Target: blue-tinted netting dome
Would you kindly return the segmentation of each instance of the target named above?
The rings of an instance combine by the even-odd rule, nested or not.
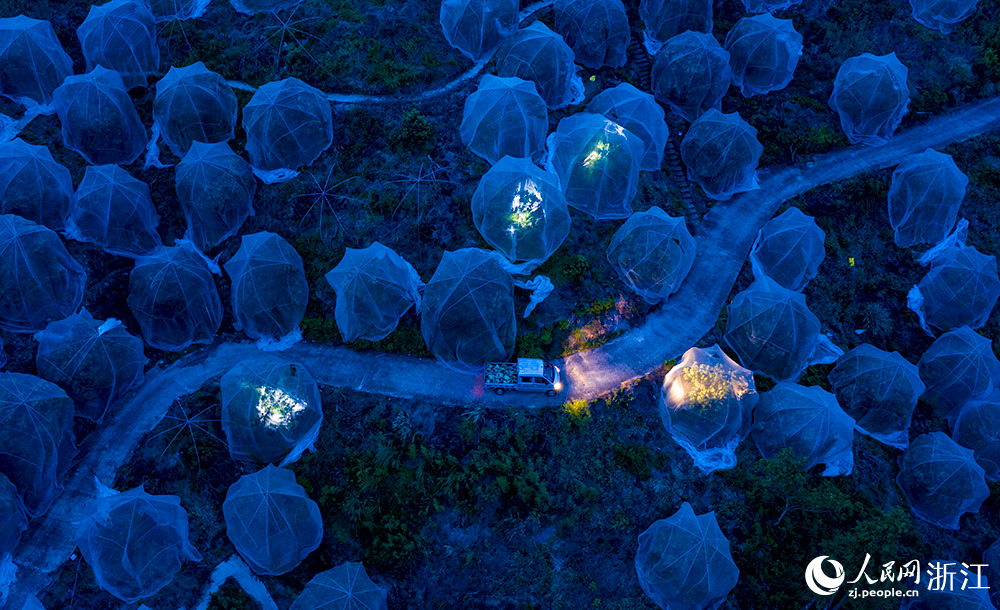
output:
[[[982,399],[970,401],[963,406],[954,425],[952,439],[960,445],[973,451],[976,461],[984,470],[985,477],[991,481],[1000,480],[1000,391],[994,390],[990,395]]]
[[[781,382],[769,391],[762,393],[754,411],[752,437],[763,457],[769,459],[775,457],[784,449],[789,448],[797,458],[806,460],[805,468],[809,469],[818,464],[825,464],[824,476],[834,476],[851,473],[853,466],[853,434],[855,422],[839,405],[835,395],[817,386],[806,387],[793,383]]]
[[[293,333],[300,335],[299,325],[304,315],[308,300],[309,289],[300,255],[285,239],[269,231],[242,236],[240,250],[223,266],[232,283],[231,294],[235,327],[254,339],[278,340]]]
[[[921,578],[919,583],[913,582],[911,587],[918,595],[904,598],[900,610],[996,610],[990,598],[992,574],[987,576],[994,564],[988,561],[984,554],[983,562],[984,566],[978,568],[969,560],[961,561],[932,559],[924,564],[924,571],[929,577]],[[935,580],[934,575],[945,575]],[[976,570],[982,570],[977,577]]]
[[[631,38],[630,28],[624,5],[621,0],[557,0],[554,7],[555,15],[555,29],[564,39],[574,52],[576,61],[583,65],[596,70],[604,66],[615,67],[622,67],[627,59],[627,51]]]
[[[569,205],[598,219],[627,218],[632,212],[631,203],[637,191],[639,171],[643,155],[642,140],[618,124],[598,114],[583,112],[560,119],[555,132],[548,136],[545,167],[556,175]]]
[[[50,22],[33,19],[23,15],[0,19],[0,95],[19,101],[29,100],[43,106],[51,105],[54,90],[69,76],[73,74],[72,61],[57,38]]]
[[[908,443],[908,432],[913,412],[925,387],[919,376],[917,367],[903,358],[897,351],[891,353],[880,350],[869,344],[863,344],[844,354],[829,374],[828,378],[840,405],[847,414],[855,420],[859,431],[894,447],[905,448]]]
[[[420,291],[424,285],[415,269],[394,251],[376,241],[369,247],[362,249],[346,248],[343,259],[324,277],[336,293],[335,318],[343,340],[349,342],[361,339],[376,341],[383,339],[396,329],[400,319],[410,308],[420,304]]]
[[[336,567],[318,574],[311,579],[303,591],[291,606],[291,610],[387,610],[387,591],[377,585],[369,578],[363,565],[359,562],[346,562]]]
[[[82,303],[86,274],[82,266],[70,256],[58,235],[50,229],[14,215],[0,215],[0,287],[0,329],[12,332],[33,332],[43,330],[49,322],[62,319],[76,312]]]
[[[804,295],[784,288],[766,276],[756,279],[750,287],[736,295],[728,307],[727,329],[724,338],[726,343],[737,354],[742,365],[776,381],[795,381],[809,364],[820,338],[820,324],[818,318],[807,308]]]
[[[27,528],[28,522],[24,507],[17,490],[13,483],[2,473],[0,473],[0,560],[9,553],[13,554],[19,543],[22,532]]]
[[[780,285],[793,291],[802,291],[809,281],[817,275],[819,267],[825,257],[825,232],[819,228],[813,217],[805,215],[798,208],[789,207],[785,212],[767,222],[758,233],[749,256],[755,277],[765,275],[776,281]]]
[[[667,298],[678,289],[690,270],[696,254],[696,243],[687,228],[684,217],[671,217],[659,207],[654,206],[645,211],[632,214],[613,235],[608,248],[607,258],[623,282],[650,304],[655,304]]]
[[[0,144],[0,213],[17,215],[55,230],[64,228],[73,192],[73,183],[68,169],[55,161],[47,147],[28,144],[19,138]]]
[[[62,137],[64,146],[80,154],[89,164],[131,164],[144,150],[148,141],[146,131],[118,73],[98,66],[86,74],[67,77],[63,83],[54,93],[54,102],[62,127]]]
[[[784,89],[791,80],[802,52],[803,38],[794,28],[791,19],[778,19],[766,13],[739,20],[726,36],[725,49],[729,52],[734,85],[740,88],[743,95],[747,97]]]
[[[705,349],[694,347],[685,352],[680,362],[669,371],[663,381],[659,405],[660,416],[668,432],[688,453],[703,472],[732,468],[736,463],[735,448],[749,434],[752,421],[752,411],[758,400],[752,373],[727,356],[717,344]]]
[[[318,505],[307,496],[303,487],[297,484],[293,471],[268,465],[258,472],[241,476],[228,490],[223,506],[227,535],[240,554],[255,573],[262,575],[281,575],[293,569],[321,543],[323,534],[323,524]]]
[[[519,30],[506,39],[496,54],[496,73],[502,77],[517,77],[533,82],[550,109],[558,109],[583,100],[583,83],[577,72],[574,53],[559,34],[554,33],[539,20]]]
[[[644,35],[648,42],[652,42],[654,47],[689,30],[704,33],[711,33],[713,26],[712,0],[641,0],[639,8],[641,18],[645,27]]]
[[[261,12],[276,12],[297,7],[303,0],[230,0],[234,9],[238,12],[249,15]]]
[[[513,278],[490,252],[472,248],[455,251],[446,251],[434,274],[424,289],[421,310],[421,331],[428,349],[440,360],[464,368],[480,367],[489,361],[507,361],[513,352],[516,334],[516,321],[513,299]]]
[[[952,32],[975,12],[978,0],[910,0],[913,18],[918,22],[927,27],[938,31],[943,34],[948,34]]]
[[[149,346],[168,351],[180,351],[194,343],[211,343],[221,324],[222,306],[212,273],[205,258],[192,244],[186,242],[177,247],[164,247],[149,256],[138,258],[130,276],[129,307],[139,324],[144,339]]]
[[[829,104],[839,114],[842,130],[851,142],[872,145],[883,145],[893,133],[906,113],[909,99],[909,90],[906,83],[908,70],[897,58],[895,53],[881,56],[864,53],[845,60],[838,70]]]
[[[985,481],[983,468],[976,463],[972,450],[961,447],[941,431],[918,436],[898,459],[899,471],[896,481],[917,517],[943,528],[958,530],[961,515],[967,512],[977,513],[982,503],[990,494]]]
[[[304,451],[311,449],[319,433],[323,418],[322,404],[318,386],[308,370],[300,364],[264,357],[242,362],[226,373],[221,380],[222,427],[226,436],[230,454],[234,460],[246,460],[264,463],[275,463],[281,461],[282,465],[296,461]]]
[[[227,238],[237,233],[247,218],[253,214],[253,200],[256,193],[257,183],[250,165],[231,150],[227,143],[206,144],[194,141],[191,147],[175,169],[175,188],[187,222],[185,237],[195,243],[199,248],[206,249],[217,245]]]
[[[87,166],[84,176],[74,196],[67,224],[66,235],[73,239],[97,244],[108,253],[134,257],[150,254],[163,245],[157,230],[160,218],[151,200],[148,185],[130,175],[127,171],[116,165]]]
[[[620,125],[642,140],[644,145],[644,153],[640,166],[640,170],[655,171],[660,169],[669,133],[663,109],[651,94],[640,90],[628,83],[623,83],[615,87],[598,93],[588,104],[587,111],[602,115]]]
[[[127,89],[147,85],[146,75],[158,71],[160,59],[155,20],[144,0],[114,0],[101,5],[92,5],[85,21],[76,29],[89,72],[99,65],[119,73]]]
[[[992,350],[991,341],[966,326],[943,334],[925,351],[918,362],[919,375],[927,387],[920,399],[931,405],[939,416],[954,419],[966,402],[987,397],[1000,382],[1000,362]]]
[[[486,74],[481,79],[478,89],[466,98],[460,132],[461,140],[471,151],[491,164],[506,156],[539,159],[543,153],[545,140],[548,129],[548,111],[544,99],[538,94],[534,83],[516,77],[504,78]]]
[[[45,513],[62,487],[62,475],[75,451],[72,431],[74,408],[72,400],[57,386],[38,377],[16,373],[0,373],[0,470],[17,488],[28,516],[37,517]]]
[[[204,12],[211,0],[147,0],[151,12],[157,22],[167,22],[175,20],[186,20],[195,18],[201,16]]]
[[[753,13],[768,13],[792,7],[800,4],[802,0],[742,0],[747,12]]]
[[[333,142],[332,112],[329,101],[324,93],[296,78],[287,78],[282,80],[270,82],[260,87],[243,109],[242,124],[247,136],[246,148],[251,164],[265,182],[288,179],[295,175],[297,167],[311,165]]]
[[[740,571],[733,561],[729,542],[720,529],[714,511],[697,516],[689,503],[684,502],[679,510],[668,518],[656,521],[639,536],[635,565],[642,590],[662,609],[675,608],[707,610],[718,607],[737,583]]]
[[[237,116],[238,103],[234,92],[222,76],[208,70],[201,61],[182,68],[172,67],[156,85],[156,93],[153,109],[154,119],[170,149],[177,157],[184,157],[194,141],[212,143],[225,142],[233,137]]]
[[[757,130],[746,122],[736,113],[724,114],[712,108],[693,122],[682,140],[680,148],[681,157],[687,169],[689,178],[701,186],[709,198],[722,201],[729,200],[733,194],[758,189],[756,171],[763,147],[757,139]]]
[[[566,201],[555,175],[543,170],[527,159],[506,156],[482,176],[472,198],[472,212],[474,224],[487,242],[502,253],[512,262],[527,262],[532,269],[543,263],[559,248],[569,234],[571,220]]]
[[[693,121],[710,109],[720,110],[721,100],[728,90],[732,81],[729,52],[721,47],[711,33],[702,33],[689,30],[670,38],[656,54],[651,74],[651,86],[656,99],[670,107],[689,122]]]
[[[130,604],[151,596],[171,582],[185,560],[200,561],[202,557],[189,541],[188,515],[176,495],[148,495],[141,486],[125,492],[95,499],[88,507],[89,515],[77,525],[76,542],[93,571],[98,585],[119,599]]]
[[[896,245],[900,247],[907,247],[919,244],[936,244],[943,240],[955,227],[958,211],[964,198],[969,179],[956,165],[951,156],[929,148],[923,152],[905,157],[894,171],[888,195],[888,211]]]
[[[76,406],[75,415],[98,422],[122,402],[132,390],[141,387],[144,379],[144,367],[148,360],[144,357],[142,341],[128,332],[122,323],[114,319],[96,321],[86,311],[48,325],[44,331],[35,334],[35,338],[39,343],[35,362],[39,376],[60,386],[74,401]]]
[[[517,0],[442,0],[439,19],[445,38],[450,45],[474,61],[478,61],[493,52],[504,38],[518,29],[519,5]]]

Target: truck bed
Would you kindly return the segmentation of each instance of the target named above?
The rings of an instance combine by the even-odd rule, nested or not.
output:
[[[485,369],[485,384],[489,386],[513,386],[517,385],[518,365],[509,361],[504,363],[487,363]]]

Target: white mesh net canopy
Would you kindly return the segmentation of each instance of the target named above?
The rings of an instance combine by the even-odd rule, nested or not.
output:
[[[91,6],[87,17],[76,30],[89,71],[99,65],[119,73],[127,89],[146,85],[146,75],[159,69],[160,58],[155,20],[145,1],[125,0],[113,0],[104,4]]]
[[[829,104],[839,114],[842,130],[851,142],[869,145],[880,145],[885,143],[899,125],[907,111],[909,94],[907,79],[908,70],[896,57],[895,53],[881,56],[864,53],[845,60],[838,70]]]
[[[910,0],[913,18],[918,22],[927,27],[938,31],[943,34],[949,34],[955,30],[976,11],[978,0]]]
[[[545,140],[548,129],[548,110],[544,100],[538,93],[533,82],[514,77],[505,78],[487,74],[482,77],[478,89],[466,98],[460,130],[461,140],[471,151],[492,165],[505,156],[539,159],[543,153]]]
[[[66,235],[73,239],[97,244],[108,253],[134,257],[149,255],[163,245],[157,230],[160,218],[152,202],[148,185],[130,175],[127,171],[116,165],[87,166],[83,179],[74,195],[67,224]]]
[[[55,161],[47,147],[28,144],[19,138],[0,144],[0,213],[17,215],[55,230],[64,229],[73,191],[72,178],[68,169]]]
[[[13,553],[19,543],[22,532],[27,528],[28,520],[24,507],[17,490],[13,483],[4,474],[0,472],[0,560],[9,553]]]
[[[256,193],[257,183],[251,167],[225,143],[209,144],[194,142],[175,170],[175,187],[178,199],[183,207],[187,225],[185,236],[200,248],[209,248],[217,245],[227,238],[236,234],[249,216],[253,215],[253,200]]]
[[[984,470],[985,477],[991,481],[1000,480],[1000,391],[995,391],[984,399],[970,401],[963,406],[955,423],[952,437],[955,442],[962,446],[973,450],[976,461]]]
[[[734,194],[759,188],[756,169],[764,147],[757,139],[757,130],[746,122],[736,113],[724,114],[712,108],[694,121],[682,140],[680,148],[681,157],[691,180],[700,185],[709,198],[721,201],[729,200]]]
[[[923,153],[907,156],[894,170],[888,195],[888,214],[894,233],[895,244],[900,247],[907,247],[919,244],[937,244],[947,236],[955,226],[959,209],[965,196],[968,178],[956,165],[951,156],[928,148]]]
[[[624,5],[621,0],[557,0],[554,7],[555,17],[555,29],[573,50],[577,62],[595,70],[604,66],[615,67],[622,67],[627,59],[627,51],[631,38],[630,28]]]
[[[474,61],[478,61],[496,49],[505,37],[516,31],[518,26],[519,4],[516,0],[442,0],[439,17],[445,39],[450,45]]]
[[[729,88],[732,80],[732,72],[729,53],[717,41],[711,33],[704,33],[688,30],[669,39],[656,54],[651,74],[651,86],[656,99],[690,122],[694,121],[708,110],[721,108],[721,100]]]
[[[758,233],[749,255],[755,277],[766,276],[774,280],[780,285],[792,291],[802,291],[811,279],[817,276],[819,268],[825,257],[825,232],[817,226],[814,218],[803,213],[797,208],[792,207],[766,223]]]
[[[687,31],[710,33],[713,27],[713,4],[711,0],[641,0],[639,8],[640,16],[645,27],[644,33],[648,43],[650,40],[655,46],[664,42]]]
[[[210,144],[228,141],[233,138],[237,115],[238,103],[234,92],[221,75],[209,71],[201,61],[186,67],[171,67],[167,73],[156,85],[156,94],[153,107],[153,117],[174,156],[183,157],[195,141]]]
[[[318,574],[311,579],[303,591],[291,606],[291,610],[388,610],[386,589],[373,583],[360,562],[346,562],[336,567]]]
[[[559,34],[553,32],[539,20],[506,38],[495,55],[497,75],[504,77],[516,77],[533,82],[536,86],[539,94],[550,109],[558,109],[583,100],[583,86],[575,64],[575,54]]]
[[[631,133],[641,139],[644,145],[644,152],[640,166],[640,170],[657,171],[661,167],[669,132],[663,109],[652,95],[636,88],[628,83],[623,83],[615,87],[603,90],[592,98],[587,108],[589,112],[600,114],[623,127]]]
[[[899,471],[896,481],[917,517],[943,528],[957,530],[961,516],[966,512],[977,513],[982,502],[989,496],[989,489],[985,481],[983,468],[976,463],[972,450],[961,447],[941,431],[918,436],[898,459]]]
[[[33,19],[22,15],[0,19],[0,94],[16,101],[25,101],[44,106],[51,105],[54,91],[73,71],[72,61],[57,38],[50,22]]]
[[[645,211],[632,214],[612,236],[607,253],[608,260],[624,283],[651,304],[655,304],[667,298],[678,289],[690,270],[696,254],[696,243],[690,234],[683,217],[672,217],[658,207],[654,206]]]
[[[918,361],[919,375],[927,387],[920,399],[932,406],[938,415],[954,419],[966,402],[986,397],[1000,382],[1000,362],[992,350],[991,341],[966,326],[943,334],[931,344]]]
[[[790,83],[802,52],[804,38],[795,30],[791,19],[778,19],[769,14],[764,14],[740,19],[728,33],[725,40],[725,48],[730,54],[730,63],[733,73],[733,83],[741,89],[741,93],[746,97],[783,89]]]

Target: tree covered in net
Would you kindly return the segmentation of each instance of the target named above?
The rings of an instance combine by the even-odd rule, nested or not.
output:
[[[926,390],[916,366],[906,360],[897,352],[890,353],[865,343],[845,353],[830,372],[828,378],[839,404],[848,415],[856,421],[856,426],[859,431],[889,445],[903,449],[908,443],[911,418],[920,396]]]
[[[516,334],[516,321],[513,299],[513,279],[492,254],[480,249],[468,248],[455,251],[446,251],[433,275],[424,289],[421,310],[421,331],[428,350],[444,363],[463,368],[475,368],[492,361],[506,361],[512,355]]]
[[[335,268],[326,274],[325,278],[336,293],[335,318],[343,340],[347,342],[363,339],[370,341],[380,341],[397,328],[400,319],[411,307],[418,306],[421,300],[420,291],[424,285],[415,269],[393,250],[376,241],[369,247],[362,249],[346,248],[344,256]]]
[[[756,169],[764,147],[757,139],[757,130],[746,122],[736,113],[724,114],[712,108],[692,123],[681,142],[680,153],[690,179],[701,186],[709,198],[721,201],[729,200],[733,194],[758,189]]]
[[[639,8],[640,16],[645,27],[644,34],[648,45],[655,47],[687,31],[710,33],[713,27],[713,9],[711,0],[641,0]]]
[[[576,62],[595,70],[605,66],[616,68],[624,65],[627,59],[627,51],[631,38],[629,23],[622,0],[557,0],[554,6],[555,16],[555,29],[564,39],[574,52]]]
[[[667,298],[677,290],[691,269],[696,253],[696,242],[689,232],[683,217],[671,217],[659,207],[654,206],[645,211],[632,214],[613,235],[608,248],[607,258],[623,282],[650,304],[656,304]]]
[[[694,121],[709,109],[721,109],[721,101],[732,81],[732,72],[729,53],[720,45],[711,33],[704,33],[688,30],[669,39],[656,54],[651,73],[651,86],[656,99],[690,122]]]
[[[28,519],[18,491],[12,482],[4,474],[0,472],[0,561],[9,553],[13,554],[19,543],[22,532],[27,529]]]
[[[200,561],[202,556],[189,540],[188,515],[176,495],[149,495],[141,486],[128,491],[96,499],[87,507],[88,515],[77,525],[76,542],[93,571],[98,585],[128,605],[153,595],[171,582],[185,560]]]
[[[85,312],[49,324],[44,331],[35,334],[35,338],[39,343],[35,361],[39,376],[60,386],[76,404],[75,415],[99,423],[120,404],[129,393],[142,385],[144,378],[144,366],[148,360],[144,357],[142,341],[128,332],[122,323],[114,319],[96,320]]]
[[[1000,362],[992,350],[991,341],[966,326],[943,334],[931,344],[921,357],[917,364],[921,380],[926,384],[926,390],[920,399],[933,407],[936,414],[954,420],[966,402],[987,397],[1000,382]]]
[[[876,146],[885,143],[899,125],[907,111],[909,96],[907,81],[908,70],[897,58],[895,53],[881,56],[864,53],[843,61],[838,71],[829,104],[839,116],[842,129],[850,142]]]
[[[825,257],[825,232],[819,228],[813,217],[805,215],[798,208],[789,207],[786,211],[768,221],[759,231],[749,255],[755,277],[766,276],[774,280],[780,285],[792,291],[802,291],[811,279],[817,275],[819,267]]]
[[[628,83],[623,83],[613,88],[603,90],[591,99],[586,111],[602,115],[623,127],[631,133],[641,139],[644,145],[644,152],[640,166],[640,170],[657,171],[662,165],[665,147],[669,136],[669,131],[662,108],[651,94],[640,90]]]
[[[202,249],[214,247],[230,236],[235,235],[249,216],[253,215],[253,200],[258,186],[251,166],[232,150],[226,142],[208,144],[195,141],[175,168],[175,189],[187,222],[185,237]]]
[[[153,106],[153,117],[170,149],[178,157],[183,157],[195,141],[208,144],[224,142],[233,138],[237,117],[238,102],[234,92],[222,76],[209,70],[200,61],[183,68],[171,67],[165,76],[156,84],[156,94]]]
[[[65,78],[73,74],[72,61],[57,38],[50,22],[35,19],[22,15],[0,19],[0,94],[17,102],[50,106],[53,100],[53,93]]]
[[[472,198],[473,221],[483,238],[512,262],[526,262],[532,269],[545,262],[565,240],[569,233],[571,221],[566,201],[555,175],[543,170],[527,159],[507,156],[503,158],[482,176]]]
[[[598,219],[627,218],[632,212],[631,203],[637,191],[640,166],[643,158],[643,143],[640,139],[620,125],[598,114],[583,112],[560,119],[555,132],[548,136],[545,167],[557,176],[566,198],[567,204]]]
[[[959,209],[964,198],[969,179],[956,165],[951,156],[928,148],[924,152],[905,157],[893,172],[888,197],[888,211],[890,223],[894,232],[894,243],[901,248],[920,244],[937,244],[947,236],[955,226]]]
[[[494,51],[506,37],[518,29],[519,5],[517,0],[442,0],[439,17],[445,38],[451,46],[473,61],[479,61]]]
[[[583,86],[575,64],[575,54],[559,34],[552,31],[541,21],[537,21],[519,30],[505,40],[496,53],[496,73],[502,77],[516,77],[533,82],[549,109],[559,109],[583,99]]]
[[[223,506],[227,535],[242,557],[257,575],[281,575],[293,569],[321,543],[323,534],[323,524],[318,505],[307,496],[304,488],[297,483],[293,471],[268,465],[258,472],[241,476],[228,490]]]
[[[346,562],[336,567],[318,574],[311,579],[303,591],[291,606],[291,610],[388,610],[386,589],[373,583],[361,562]]]
[[[145,1],[127,0],[113,0],[101,5],[92,5],[86,18],[76,31],[86,60],[88,72],[99,65],[119,73],[126,88],[145,87],[147,74],[158,71],[160,59],[155,20]]]
[[[775,457],[784,449],[790,449],[797,458],[805,460],[805,468],[809,469],[818,464],[825,464],[824,476],[834,476],[851,473],[853,466],[853,434],[855,422],[839,405],[835,395],[817,386],[802,386],[794,383],[782,382],[769,391],[762,393],[754,412],[751,436],[765,460]]]
[[[42,330],[49,322],[62,319],[76,312],[82,303],[86,274],[82,266],[70,256],[58,235],[50,229],[15,215],[0,215],[0,314],[0,329],[12,332],[33,332]]]
[[[935,525],[948,529],[959,529],[960,518],[965,512],[976,513],[982,503],[989,495],[989,489],[986,484],[983,469],[976,461],[972,450],[961,447],[941,431],[918,436],[898,459],[899,471],[896,480],[916,516]]]
[[[537,159],[542,155],[548,127],[548,110],[544,99],[539,95],[533,82],[514,77],[505,78],[487,74],[483,76],[477,89],[466,98],[460,130],[461,141],[475,154],[492,164],[507,155],[518,157]]]
[[[790,83],[803,49],[803,37],[795,30],[791,19],[778,19],[767,13],[739,20],[727,34],[724,47],[729,53],[734,85],[740,88],[743,95],[748,97],[783,89]]]
[[[151,347],[168,351],[180,351],[195,343],[211,343],[221,324],[222,306],[212,273],[204,257],[190,242],[184,242],[179,246],[162,248],[148,256],[138,258],[130,276],[129,307],[139,324],[144,339]]]
[[[222,427],[226,436],[230,454],[234,460],[247,460],[263,463],[279,463],[283,465],[296,461],[306,450],[310,449],[318,436],[323,419],[322,404],[318,387],[310,372],[300,364],[286,362],[268,356],[242,362],[227,372],[221,379]]]
[[[297,7],[303,0],[230,0],[231,4],[236,11],[243,14],[250,15],[262,12],[276,12]]]
[[[246,149],[252,166],[259,177],[266,182],[286,180],[297,174],[297,167],[311,165],[333,142],[332,112],[329,101],[324,93],[296,78],[287,78],[282,80],[269,82],[258,89],[243,109],[242,124],[247,136]]]
[[[99,65],[86,74],[67,77],[54,93],[54,103],[61,125],[61,131],[64,146],[80,154],[89,164],[131,164],[146,149],[147,135],[145,129],[118,73]]]
[[[927,27],[938,31],[942,34],[950,34],[975,12],[979,0],[910,0],[913,18],[918,22]]]
[[[186,20],[193,19],[202,15],[207,7],[211,0],[147,0],[147,3],[154,17],[155,21],[159,23],[177,20]]]
[[[967,402],[961,409],[954,425],[952,439],[961,446],[972,450],[977,463],[982,467],[986,478],[991,481],[1000,480],[1000,390],[994,390],[988,397]]]
[[[73,193],[73,183],[69,170],[54,160],[48,147],[28,144],[19,138],[0,144],[0,213],[17,215],[55,230],[64,229]]]
[[[656,521],[639,536],[635,565],[641,587],[657,606],[664,609],[678,608],[706,610],[718,607],[738,582],[739,570],[732,558],[729,542],[719,528],[714,511],[697,516],[689,503],[684,502],[679,510],[668,518]]]
[[[148,255],[163,245],[157,230],[160,218],[152,202],[148,185],[130,175],[127,171],[116,165],[87,166],[83,179],[74,195],[67,224],[66,235],[72,239],[96,244],[108,253],[134,257]]]
[[[659,404],[661,418],[669,434],[692,458],[696,466],[706,473],[736,466],[736,446],[749,434],[752,421],[751,415],[758,398],[752,373],[727,356],[717,344],[707,348],[692,348],[685,352],[680,362],[669,371],[663,381]]]
[[[72,428],[74,412],[73,401],[58,386],[33,375],[0,372],[0,474],[5,475],[17,488],[28,516],[34,518],[45,513],[62,488],[62,475],[75,452]]]

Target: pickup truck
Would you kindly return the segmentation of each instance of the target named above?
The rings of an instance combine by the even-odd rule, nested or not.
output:
[[[560,377],[560,369],[545,360],[533,358],[519,358],[516,363],[512,362],[499,362],[487,363],[485,368],[484,385],[485,389],[491,389],[498,395],[502,395],[509,390],[515,390],[529,392],[544,392],[549,396],[555,396],[563,387]]]

